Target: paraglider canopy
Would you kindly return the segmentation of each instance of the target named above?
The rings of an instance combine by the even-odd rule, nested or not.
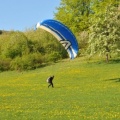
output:
[[[69,55],[70,58],[72,59],[76,57],[78,52],[78,44],[76,39],[74,35],[69,28],[60,22],[56,20],[50,19],[46,19],[48,20],[45,20],[40,23],[38,22],[36,26],[36,29],[41,28],[49,32],[56,37],[58,41],[62,44],[67,51]]]

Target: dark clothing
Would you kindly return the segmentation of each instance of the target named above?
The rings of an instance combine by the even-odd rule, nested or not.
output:
[[[54,76],[50,77],[47,79],[48,84],[49,82],[48,89],[50,86],[54,87],[53,84],[53,82],[52,82],[54,78]]]

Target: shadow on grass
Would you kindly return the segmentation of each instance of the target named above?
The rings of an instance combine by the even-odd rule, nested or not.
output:
[[[107,62],[106,60],[101,60],[95,61],[92,63],[101,64],[119,64],[120,62],[120,58],[116,58],[118,59],[111,59]],[[89,60],[88,63],[91,63]]]
[[[120,63],[120,59],[113,59],[115,60],[110,60],[109,63],[114,64]]]
[[[114,78],[112,79],[108,79],[104,81],[111,81],[120,82],[120,78]]]

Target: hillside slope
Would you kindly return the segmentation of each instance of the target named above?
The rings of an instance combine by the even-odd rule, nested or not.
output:
[[[44,68],[29,71],[19,72],[14,71],[4,72],[0,73],[0,119],[4,119],[8,120],[12,118],[15,120],[18,119],[27,120],[25,119],[40,120],[38,119],[45,120],[61,120],[59,119],[66,120],[80,120],[78,119],[85,120],[98,120],[103,119],[108,120],[112,119],[113,120],[120,120],[120,106],[119,102],[120,98],[119,92],[120,94],[120,64],[116,61],[112,61],[111,63],[107,64],[103,62],[91,62],[93,61],[88,62],[80,58],[76,58],[78,59],[72,60],[67,59],[60,62],[48,66],[42,67]],[[47,77],[51,75],[55,75],[55,79],[53,81],[55,88],[47,88],[48,84],[46,82]]]

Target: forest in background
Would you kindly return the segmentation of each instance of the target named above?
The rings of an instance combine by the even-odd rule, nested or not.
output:
[[[116,59],[120,57],[120,0],[61,0],[61,2],[58,8],[56,13],[54,13],[55,19],[60,21],[70,28],[75,35],[78,41],[80,52],[79,50],[78,57],[84,56],[85,57],[91,58],[92,56],[96,56],[96,55],[101,57],[105,56],[106,58],[107,63],[111,57]],[[19,31],[0,31],[0,71],[11,70],[26,70],[35,69],[46,65],[52,62],[55,62],[61,59],[68,58],[67,52],[64,49],[53,36],[47,32],[40,29],[36,30],[35,32],[33,28],[31,28],[23,32]]]

